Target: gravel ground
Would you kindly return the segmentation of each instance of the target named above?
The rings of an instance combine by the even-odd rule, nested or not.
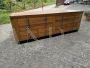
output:
[[[32,42],[22,44],[18,44],[15,42],[11,26],[11,24],[1,25],[0,26],[0,68],[90,68],[90,22],[85,20],[85,19],[84,15],[81,22],[80,30],[78,32],[62,35],[58,36],[45,39],[39,40]],[[63,6],[64,7],[67,9],[85,10],[89,8],[90,6],[86,5],[82,5],[74,4],[75,5]],[[58,8],[60,8],[59,6]]]

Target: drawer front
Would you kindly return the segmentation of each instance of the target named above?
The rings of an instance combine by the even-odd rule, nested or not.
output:
[[[34,30],[27,30],[29,31],[19,32],[17,34],[17,39],[18,37],[19,41],[22,41],[32,39],[36,39],[39,35],[38,36],[38,31]]]
[[[38,33],[39,31],[39,37],[47,36],[46,35],[46,29],[44,28],[40,28],[42,29],[39,29]]]
[[[72,23],[68,23],[70,24],[64,24],[63,27],[64,32],[72,31],[74,27],[74,24]]]
[[[38,30],[36,29],[31,29],[30,31],[31,39],[37,39],[39,37]]]
[[[51,28],[54,24],[55,22],[55,16],[48,16],[47,19],[47,29]]]
[[[55,26],[60,26],[60,27],[64,24],[61,22],[57,22],[52,25],[54,26],[57,27]]]
[[[11,18],[12,27],[16,29],[18,26],[18,19],[16,18]]]
[[[81,17],[80,15],[75,17],[74,26],[74,30],[79,29],[80,25]]]
[[[74,23],[75,19],[75,17],[64,17],[63,20],[64,25],[65,24]]]
[[[76,16],[81,13],[72,12],[70,13],[65,13],[64,12],[63,17],[71,17]]]
[[[47,26],[46,31],[46,35],[53,35],[54,33],[54,27],[52,26]]]
[[[16,31],[23,32],[28,30],[32,28],[29,26],[20,26],[22,27],[18,27],[17,26]]]
[[[61,27],[59,26],[54,26],[53,28],[54,34],[61,33]]]
[[[80,25],[80,23],[79,22],[75,22],[74,25],[74,29],[73,27],[74,30],[79,29]]]
[[[40,25],[36,28],[38,29],[39,37],[47,36],[46,35],[46,25]]]
[[[28,25],[28,19],[24,17],[19,17],[17,23],[19,27],[25,26]]]
[[[29,36],[27,32],[19,32],[17,38],[18,36],[19,41],[22,41],[31,39],[31,38],[30,34]]]
[[[29,24],[32,25],[43,24],[47,23],[45,21],[45,17],[32,17],[34,18],[29,18]]]

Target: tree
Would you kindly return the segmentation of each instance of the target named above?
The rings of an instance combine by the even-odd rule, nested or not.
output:
[[[0,9],[3,9],[4,7],[3,0],[0,0]]]
[[[56,0],[56,6],[63,5],[64,4],[64,0]]]
[[[31,0],[35,9],[36,6],[36,2],[37,4],[38,0]]]
[[[36,2],[37,4],[38,0],[21,0],[22,5],[22,9],[26,9],[28,3],[29,6],[29,4],[33,4],[34,9],[36,6]]]
[[[22,2],[22,0],[15,0],[18,2]]]
[[[44,0],[45,4],[47,1],[48,0]]]
[[[5,9],[10,10],[11,12],[12,6],[12,0],[4,0]]]

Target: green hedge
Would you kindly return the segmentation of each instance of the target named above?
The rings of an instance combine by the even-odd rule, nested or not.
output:
[[[0,10],[0,24],[3,24],[10,23],[9,14],[9,12],[5,10]]]

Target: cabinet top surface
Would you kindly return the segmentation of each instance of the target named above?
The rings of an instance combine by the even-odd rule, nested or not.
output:
[[[21,16],[34,15],[40,15],[51,14],[58,13],[62,13],[75,12],[83,12],[79,10],[68,10],[57,8],[52,8],[54,9],[50,9],[44,10],[46,9],[41,10],[43,9],[39,10],[30,10],[21,12],[11,13],[10,17],[11,16],[12,17],[17,16]]]

